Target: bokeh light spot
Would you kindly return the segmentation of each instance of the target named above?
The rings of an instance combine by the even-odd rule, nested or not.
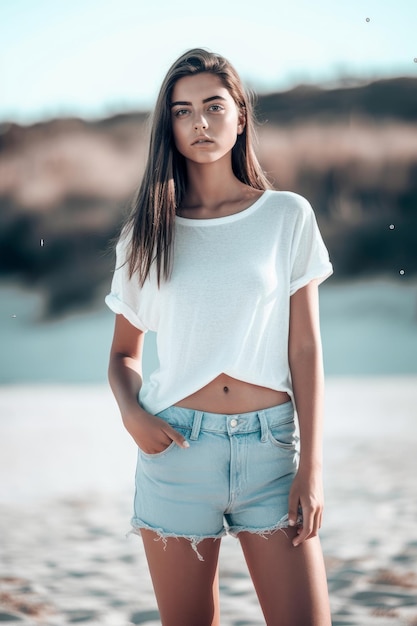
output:
[[[399,272],[399,273],[402,277],[405,273],[405,270],[403,269],[402,268]]]

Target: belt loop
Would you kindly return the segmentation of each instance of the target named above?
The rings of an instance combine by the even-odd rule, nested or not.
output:
[[[194,416],[192,430],[190,437],[190,440],[197,440],[200,432],[201,425],[203,414],[203,412],[199,411],[194,411]]]
[[[258,410],[258,415],[261,427],[261,442],[265,444],[268,440],[269,427],[268,425],[267,418],[264,411],[260,410],[259,412]]]

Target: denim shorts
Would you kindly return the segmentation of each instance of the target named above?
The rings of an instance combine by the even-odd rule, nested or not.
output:
[[[148,454],[139,449],[136,474],[136,489],[132,522],[133,532],[140,534],[141,527],[155,531],[165,544],[168,537],[187,538],[197,553],[197,543],[206,538],[219,538],[227,532],[236,537],[242,530],[265,535],[288,526],[288,498],[291,485],[298,466],[299,454],[293,405],[289,402],[271,408],[245,413],[230,415],[205,412],[173,406],[157,414],[187,439],[191,447],[185,449],[172,442],[165,450],[156,454]]]

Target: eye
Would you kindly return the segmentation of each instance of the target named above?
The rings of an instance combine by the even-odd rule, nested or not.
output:
[[[182,117],[188,113],[188,110],[186,109],[179,109],[175,111],[174,114],[175,117]]]
[[[212,104],[211,106],[210,104],[209,110],[215,112],[219,112],[223,110],[224,110],[224,106],[223,108],[220,104]]]

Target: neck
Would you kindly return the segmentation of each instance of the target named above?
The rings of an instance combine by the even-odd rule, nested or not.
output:
[[[183,202],[183,208],[205,207],[215,209],[226,201],[235,197],[240,193],[244,184],[236,178],[233,172],[229,156],[227,163],[224,159],[208,164],[200,164],[193,162],[187,162],[187,180],[188,178],[187,190]]]

